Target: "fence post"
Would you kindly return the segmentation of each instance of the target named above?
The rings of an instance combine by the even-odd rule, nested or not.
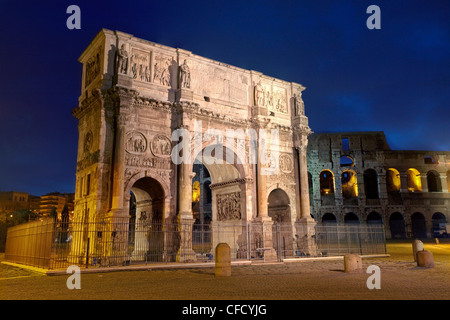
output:
[[[362,248],[361,241],[361,237],[360,232],[361,234],[361,228],[357,228],[358,241],[359,243],[360,253],[362,256]]]
[[[86,259],[86,268],[88,268],[89,261],[89,257],[90,243],[90,239],[88,236],[87,240],[87,244]]]
[[[250,260],[251,258],[251,236],[250,223],[247,222],[247,253],[247,259]]]
[[[278,261],[281,262],[282,260],[282,255],[281,238],[281,227],[279,223],[276,224],[277,238],[277,251]]]

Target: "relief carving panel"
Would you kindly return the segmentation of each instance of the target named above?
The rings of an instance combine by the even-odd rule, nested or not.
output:
[[[150,53],[137,49],[133,49],[133,53],[130,58],[131,74],[133,78],[141,81],[150,82],[151,79],[150,74]]]
[[[284,89],[271,86],[258,82],[254,89],[254,94],[255,98],[254,101],[256,106],[265,107],[269,110],[287,114],[288,112],[287,102],[286,95],[286,90]]]
[[[240,192],[234,192],[230,193],[224,194],[219,194],[216,196],[217,200],[217,217],[218,221],[233,220],[237,220],[241,219],[241,209]]]

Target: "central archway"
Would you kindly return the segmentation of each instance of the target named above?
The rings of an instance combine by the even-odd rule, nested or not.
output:
[[[221,144],[211,144],[204,147],[194,158],[192,183],[199,181],[200,189],[203,190],[203,196],[200,191],[200,198],[203,202],[204,208],[211,210],[209,214],[198,215],[197,224],[194,228],[195,232],[193,239],[193,245],[194,251],[204,253],[209,248],[209,253],[214,254],[214,249],[218,243],[223,242],[227,243],[231,249],[232,257],[235,258],[239,256],[240,252],[247,249],[245,233],[246,228],[245,223],[249,218],[247,215],[247,203],[246,199],[247,191],[247,185],[244,162],[241,161],[236,153]],[[200,182],[198,174],[206,174],[207,178],[201,177]],[[199,246],[201,246],[201,250],[196,250]],[[196,243],[201,240],[203,243]]]

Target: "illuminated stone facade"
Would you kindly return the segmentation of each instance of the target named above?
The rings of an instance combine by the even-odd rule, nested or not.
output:
[[[84,66],[79,106],[72,110],[78,121],[79,136],[76,181],[75,210],[75,221],[116,221],[130,218],[130,199],[134,203],[133,220],[149,219],[161,221],[165,225],[192,225],[195,221],[192,208],[192,186],[195,181],[194,163],[174,164],[170,154],[177,142],[172,139],[172,133],[178,129],[186,129],[193,140],[197,133],[204,137],[199,148],[190,152],[191,159],[196,159],[199,151],[218,144],[227,154],[231,150],[233,161],[220,164],[214,161],[206,163],[207,156],[200,160],[210,174],[208,187],[211,191],[211,203],[209,217],[213,226],[218,228],[231,222],[261,221],[267,226],[262,245],[266,249],[266,258],[274,255],[271,227],[275,214],[291,225],[297,235],[312,237],[314,222],[310,216],[310,210],[306,161],[307,138],[310,132],[302,98],[303,85],[273,78],[256,71],[246,70],[199,56],[186,50],[173,48],[136,38],[129,34],[103,29],[78,59]],[[250,139],[247,135],[241,148],[230,149],[223,140],[227,129],[247,131],[264,129],[278,131],[279,166],[274,174],[264,175],[265,166],[259,161],[253,164],[249,159]],[[196,255],[190,256],[189,237],[181,229],[178,252],[192,260]],[[268,204],[272,191],[283,196]],[[201,131],[193,131],[200,120]],[[222,132],[223,138],[218,137],[215,130]],[[91,234],[91,241],[95,242],[96,234]],[[208,158],[218,158],[212,152]]]
[[[309,137],[308,152],[308,169],[311,204],[311,213],[319,223],[384,223],[387,238],[414,237],[418,238],[443,236],[450,220],[450,193],[450,152],[424,151],[407,151],[391,150],[383,132],[355,132],[351,133],[314,134]]]

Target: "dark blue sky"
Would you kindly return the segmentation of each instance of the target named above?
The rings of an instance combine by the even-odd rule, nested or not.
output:
[[[38,195],[54,191],[74,192],[77,143],[77,122],[70,111],[77,106],[81,83],[81,66],[77,59],[101,28],[123,31],[147,40],[191,51],[196,54],[243,68],[259,71],[274,77],[303,84],[307,89],[303,95],[311,128],[315,132],[360,131],[384,131],[392,149],[450,151],[449,121],[450,117],[450,0],[400,1],[359,0],[347,1],[172,1],[2,1],[0,5],[0,190],[20,190]],[[370,30],[366,28],[367,8],[372,3],[381,8],[381,30]],[[81,8],[81,30],[68,30],[66,9],[73,3]]]

